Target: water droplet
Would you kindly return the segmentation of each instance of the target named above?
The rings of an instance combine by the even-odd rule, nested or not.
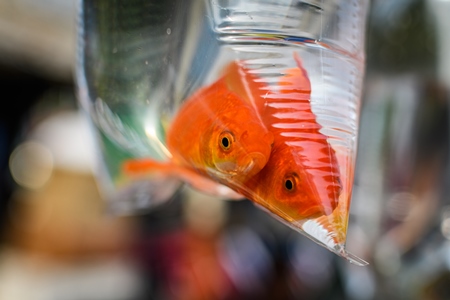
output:
[[[145,61],[145,64],[148,65],[148,61]]]
[[[167,28],[166,32],[169,36],[171,33],[171,28]]]
[[[112,51],[113,54],[114,52],[114,54],[118,52],[117,48],[115,46]]]

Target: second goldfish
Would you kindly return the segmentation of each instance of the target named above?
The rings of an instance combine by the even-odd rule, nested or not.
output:
[[[260,172],[245,182],[230,182],[230,186],[234,187],[239,192],[287,221],[295,221],[331,214],[337,206],[342,188],[340,180],[339,167],[334,150],[328,142],[327,137],[320,132],[321,126],[316,120],[316,115],[312,112],[310,101],[311,87],[309,79],[299,57],[295,55],[297,68],[289,69],[278,83],[279,91],[273,91],[241,63],[228,68],[225,76],[229,89],[243,93],[246,100],[259,111],[263,121],[274,136],[274,145],[268,162]]]

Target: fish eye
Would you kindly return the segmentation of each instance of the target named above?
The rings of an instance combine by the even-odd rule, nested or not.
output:
[[[227,131],[220,134],[219,139],[219,144],[222,149],[226,151],[230,149],[234,140],[234,136],[229,132]]]
[[[290,174],[284,178],[284,182],[283,183],[285,190],[289,192],[293,192],[295,190],[297,181],[297,176],[294,174]]]
[[[223,137],[221,141],[223,148],[229,148],[230,141],[229,141],[228,137]]]
[[[294,185],[294,184],[291,179],[286,179],[285,184],[285,188],[288,190],[292,190]]]

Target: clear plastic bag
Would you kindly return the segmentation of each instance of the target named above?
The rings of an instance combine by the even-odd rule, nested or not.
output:
[[[80,51],[77,78],[80,102],[92,119],[97,134],[104,168],[100,176],[110,198],[133,200],[145,208],[169,199],[184,182],[200,191],[226,199],[249,199],[282,222],[336,253],[359,265],[367,263],[345,251],[345,244],[355,161],[360,97],[364,66],[364,31],[368,1],[345,0],[325,1],[91,1],[81,1],[79,38]],[[123,205],[132,213],[133,205]]]

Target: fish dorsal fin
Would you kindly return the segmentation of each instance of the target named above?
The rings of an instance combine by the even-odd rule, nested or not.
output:
[[[261,117],[265,109],[265,97],[269,92],[269,91],[265,83],[259,82],[257,77],[251,74],[250,69],[246,68],[243,61],[234,61],[227,66],[223,73],[223,79],[226,83],[229,90],[234,92],[244,98],[244,99],[257,113],[261,121],[263,121]]]

